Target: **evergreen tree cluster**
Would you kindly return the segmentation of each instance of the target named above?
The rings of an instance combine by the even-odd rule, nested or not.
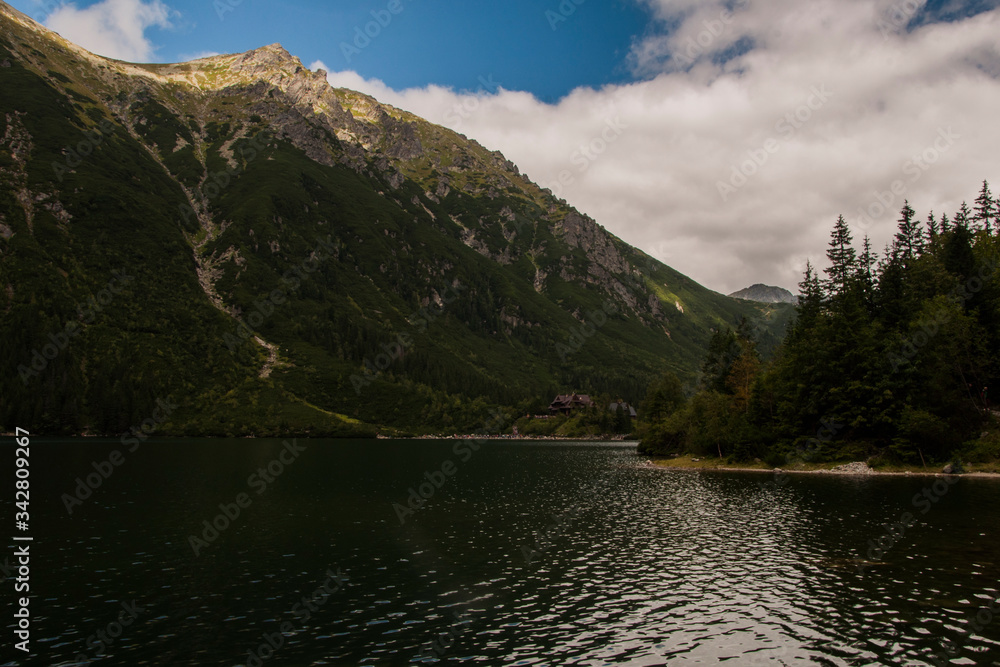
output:
[[[993,417],[989,397],[1000,363],[1000,204],[985,181],[972,210],[964,202],[954,217],[930,215],[922,221],[907,201],[903,206],[894,239],[879,257],[866,236],[857,250],[849,226],[841,215],[833,227],[823,277],[809,263],[801,285],[797,316],[773,361],[762,365],[752,333],[744,321],[736,330],[717,331],[711,343],[699,388],[690,400],[681,400],[677,379],[666,377],[650,388],[647,403],[658,400],[666,406],[644,405],[640,430],[642,453],[716,455],[738,461],[761,459],[775,466],[797,461],[868,460],[931,464],[958,458],[981,460],[1000,456],[996,437],[979,438]]]

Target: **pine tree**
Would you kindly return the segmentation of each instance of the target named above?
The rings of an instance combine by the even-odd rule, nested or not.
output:
[[[623,401],[619,400],[618,405],[613,417],[613,428],[615,433],[626,434],[632,430],[632,422],[629,409]],[[606,411],[602,411],[606,415]]]
[[[799,283],[799,299],[798,308],[799,322],[805,326],[817,317],[822,307],[823,297],[822,288],[819,280],[810,261],[808,261],[803,281]]]
[[[852,245],[853,241],[850,230],[842,214],[838,219],[831,233],[831,239],[827,253],[831,266],[825,271],[829,277],[824,286],[830,295],[841,295],[846,292],[849,281],[857,269],[857,260],[855,251]]]
[[[954,231],[946,238],[941,256],[942,261],[947,271],[962,281],[967,280],[974,275],[975,267],[975,258],[973,250],[973,236],[967,226],[956,224]]]
[[[639,411],[637,433],[641,440],[638,452],[659,455],[678,452],[684,445],[683,428],[680,433],[670,428],[668,420],[682,409],[687,402],[681,382],[673,373],[668,371],[648,388],[645,399]]]
[[[966,202],[963,202],[959,210],[955,215],[954,223],[956,227],[961,227],[965,229],[969,229],[971,218],[971,214]]]
[[[866,299],[870,297],[875,285],[875,278],[874,269],[877,259],[872,250],[871,242],[869,237],[865,235],[862,248],[862,252],[858,258],[856,275]]]
[[[942,215],[941,222],[941,234],[947,234],[950,229],[950,222],[947,214],[946,213]]]
[[[991,221],[996,220],[997,216],[996,203],[989,188],[988,182],[984,179],[982,188],[975,202],[975,220],[989,236],[992,232],[992,228]]]
[[[761,363],[755,347],[751,344],[741,341],[742,352],[734,361],[731,366],[726,381],[726,387],[734,397],[734,405],[737,411],[744,413],[748,412],[752,394],[753,385],[761,370]]]
[[[756,348],[756,336],[753,323],[745,316],[741,316],[737,324],[736,335],[740,343],[746,343]]]
[[[928,217],[927,224],[929,241],[932,242],[938,236],[939,232],[939,228],[938,223],[932,210]]]
[[[728,327],[724,330],[717,331],[710,340],[707,355],[702,367],[704,387],[710,391],[725,392],[727,378],[733,363],[741,353],[738,335]]]
[[[884,255],[879,264],[878,286],[876,303],[879,316],[888,326],[895,326],[905,320],[907,311],[905,300],[906,284],[906,269],[899,244],[895,242],[891,247],[887,245]]]
[[[902,209],[897,232],[895,236],[895,245],[906,267],[918,256],[923,252],[923,233],[920,222],[915,217],[915,212],[909,205],[906,200]]]
[[[640,420],[644,422],[659,422],[665,420],[682,407],[686,402],[682,383],[673,372],[667,371],[648,388],[645,399],[641,406]]]

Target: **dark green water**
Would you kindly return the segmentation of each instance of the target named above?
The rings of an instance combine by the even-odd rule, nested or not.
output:
[[[1000,665],[1000,602],[987,611],[1000,594],[1000,482],[966,478],[951,486],[923,477],[840,478],[801,475],[776,488],[760,488],[769,475],[659,471],[643,466],[632,444],[491,442],[476,451],[451,441],[311,441],[268,482],[248,478],[280,457],[282,441],[158,441],[129,452],[115,441],[33,441],[31,515],[32,656],[13,651],[14,582],[4,582],[4,665],[342,665],[457,664],[509,665],[716,664],[920,665],[946,663],[945,642],[952,642],[955,664]],[[63,498],[114,449],[124,450],[121,465],[69,515]],[[2,517],[8,529],[6,554],[13,554],[13,445],[3,445]],[[401,524],[393,503],[405,505],[409,492],[442,466],[441,487]],[[235,520],[195,551],[189,540],[241,495],[249,501]],[[867,551],[907,511],[917,519],[881,556]],[[912,497],[926,489],[938,502],[914,506]],[[316,593],[311,611],[301,600]],[[134,600],[132,617],[122,609]]]

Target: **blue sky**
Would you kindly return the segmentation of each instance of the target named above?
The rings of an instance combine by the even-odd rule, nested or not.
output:
[[[171,62],[206,52],[233,53],[279,42],[305,62],[321,60],[331,67],[351,69],[368,78],[378,78],[396,89],[435,84],[462,89],[478,89],[480,76],[492,77],[506,88],[529,91],[546,101],[553,101],[579,86],[600,86],[630,79],[626,61],[633,39],[646,31],[651,12],[630,0],[590,0],[576,7],[574,12],[553,29],[545,10],[558,11],[560,0],[545,2],[526,0],[399,0],[403,8],[368,46],[348,62],[339,45],[355,41],[355,29],[373,21],[373,10],[385,18],[389,0],[359,2],[300,0],[164,0],[173,12],[170,28],[151,27],[146,34],[155,47],[154,61]],[[43,20],[54,1],[18,0],[9,3],[37,20]],[[89,0],[77,0],[80,10],[97,3]]]
[[[878,249],[892,238],[904,198],[922,215],[954,213],[964,200],[973,201],[984,178],[1000,192],[1000,126],[1000,0],[507,0],[399,0],[402,11],[388,15],[391,0],[356,2],[305,0],[80,0],[69,6],[57,0],[13,0],[12,5],[99,55],[134,61],[179,61],[211,53],[233,53],[279,42],[308,67],[326,69],[331,85],[357,90],[462,133],[511,159],[528,175],[620,237],[713,289],[726,293],[760,282],[795,289],[808,259],[822,268],[831,225],[843,213],[858,243],[867,234]],[[372,11],[392,19],[348,60],[341,48],[373,21]]]

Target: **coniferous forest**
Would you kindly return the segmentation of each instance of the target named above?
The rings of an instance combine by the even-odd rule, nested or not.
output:
[[[972,208],[964,203],[954,215],[920,217],[907,201],[900,212],[894,240],[881,252],[873,249],[867,235],[858,243],[842,215],[834,224],[826,254],[828,266],[821,272],[809,263],[800,287],[797,315],[775,357],[765,362],[758,351],[752,327],[744,320],[733,329],[717,331],[712,339],[697,392],[688,399],[678,378],[666,375],[650,387],[642,414],[640,452],[655,455],[692,454],[725,458],[739,463],[758,459],[776,467],[796,462],[866,460],[874,464],[938,464],[948,461],[980,462],[1000,458],[1000,436],[993,432],[990,391],[997,378],[1000,357],[1000,205],[985,181]]]

